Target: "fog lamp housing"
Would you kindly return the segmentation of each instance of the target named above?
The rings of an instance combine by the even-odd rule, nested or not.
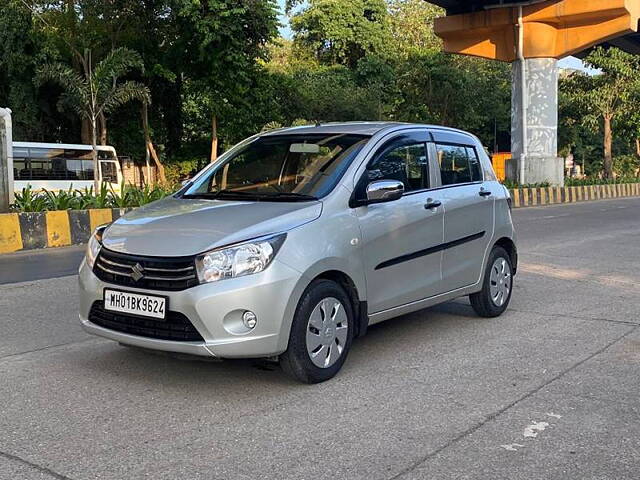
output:
[[[257,316],[251,311],[245,311],[242,317],[243,324],[247,329],[252,330],[257,324]]]

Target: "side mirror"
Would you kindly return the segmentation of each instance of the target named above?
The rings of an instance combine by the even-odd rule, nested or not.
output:
[[[375,181],[369,184],[366,189],[367,204],[371,204],[388,202],[400,199],[404,192],[405,188],[402,182],[394,180],[378,180],[380,181]]]

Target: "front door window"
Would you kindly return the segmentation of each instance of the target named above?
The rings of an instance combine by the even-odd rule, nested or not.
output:
[[[367,169],[367,178],[369,182],[380,180],[395,180],[400,181],[404,184],[406,192],[409,192],[428,188],[428,164],[425,143],[421,142],[416,143],[405,140],[398,143],[394,142],[386,148],[370,163]]]

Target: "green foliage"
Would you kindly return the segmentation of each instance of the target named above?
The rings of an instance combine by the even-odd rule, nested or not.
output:
[[[634,108],[632,102],[636,97],[640,84],[640,79],[637,74],[640,64],[638,57],[627,53],[615,48],[605,49],[598,46],[584,59],[587,66],[602,71],[598,74],[592,76],[582,72],[575,72],[562,80],[561,87],[569,102],[573,102],[582,111],[581,122],[595,131],[600,128],[602,117],[607,116],[615,117],[624,114]]]
[[[148,101],[149,134],[172,185],[208,164],[214,116],[221,151],[261,129],[320,121],[387,120],[442,124],[473,131],[492,150],[510,149],[510,65],[445,54],[433,30],[433,21],[444,11],[425,0],[290,0],[286,2],[294,39],[278,38],[278,3],[274,0],[113,0],[29,0],[4,0],[0,6],[0,105],[14,109],[14,140],[90,143],[89,124],[103,112],[108,116],[107,142],[137,161],[145,158],[145,144],[138,100]],[[640,129],[638,58],[613,49],[593,49],[586,62],[602,74],[591,76],[578,73],[562,77],[560,95],[560,143],[562,155],[572,154],[588,175],[630,175]],[[98,187],[98,194],[86,193],[86,204],[101,206],[130,202]],[[74,201],[67,193],[56,193],[47,201],[62,207]],[[610,117],[614,135],[608,145],[603,139],[604,116]],[[616,152],[605,161],[605,150]]]
[[[640,163],[638,157],[634,155],[621,155],[614,158],[613,165],[613,169],[616,176],[617,177],[627,178],[632,177],[637,177],[640,172]]]
[[[368,54],[382,54],[391,40],[391,32],[387,7],[385,0],[354,0],[346,1],[324,0],[311,0],[305,3],[305,8],[291,17],[291,27],[294,32],[294,38],[296,42],[310,49],[322,63],[328,65],[339,64],[354,68],[359,60]]]
[[[161,187],[145,185],[144,187],[140,188],[129,185],[122,190],[120,205],[122,207],[138,207],[161,199],[174,192]]]
[[[546,188],[551,186],[550,182],[545,182],[525,184],[520,184],[516,182],[510,180],[506,180],[502,182],[505,187],[509,189],[530,188]]]
[[[206,159],[196,158],[186,159],[165,165],[165,173],[169,184],[178,184],[182,181],[192,176],[194,172],[196,172],[206,164]]]
[[[604,129],[604,160],[603,164],[605,177],[611,178],[613,174],[612,150],[613,146],[613,132],[619,120],[634,114],[637,110],[637,101],[640,97],[640,77],[637,73],[640,69],[640,60],[637,56],[626,53],[616,48],[609,48],[597,47],[586,57],[585,62],[591,68],[597,69],[601,72],[593,76],[582,72],[576,72],[562,79],[560,85],[562,98],[574,112],[579,112],[579,116],[572,117],[569,122],[578,123],[594,132]]]
[[[80,74],[71,67],[62,63],[52,63],[43,65],[37,69],[37,78],[43,83],[49,81],[57,84],[65,90],[60,99],[60,106],[72,108],[80,116],[94,122],[100,114],[109,114],[119,107],[132,100],[138,100],[142,102],[150,102],[150,96],[148,88],[139,82],[129,81],[118,83],[119,79],[134,69],[142,69],[144,64],[140,55],[134,51],[123,47],[110,52],[105,58],[94,66],[88,50],[83,57],[84,74]]]
[[[20,192],[15,192],[15,200],[12,208],[17,211],[28,212],[37,212],[47,210],[47,199],[46,195],[35,193],[28,186]]]
[[[80,199],[77,193],[73,191],[71,185],[68,190],[61,190],[57,192],[49,191],[45,189],[43,191],[46,197],[46,210],[68,210],[79,209],[81,205]]]
[[[40,110],[48,108],[47,96],[51,92],[44,92],[44,98],[40,98],[34,80],[36,68],[38,64],[54,55],[51,46],[44,35],[33,28],[33,23],[30,12],[21,0],[3,0],[0,4],[0,105],[13,107],[13,125],[15,137],[27,136],[31,138],[38,138],[45,127]]]
[[[296,87],[296,93],[302,105],[295,116],[324,122],[368,119],[372,120],[379,119],[378,112],[378,98],[375,92],[357,84],[356,79],[352,71],[343,66],[338,65],[329,67],[321,67],[314,71],[299,72],[293,76]]]
[[[435,34],[433,30],[433,23],[436,18],[444,15],[444,10],[424,0],[388,0],[389,17],[392,41],[388,48],[394,56],[403,58],[428,51],[437,51],[441,49],[442,42]]]
[[[602,185],[617,184],[640,183],[640,178],[632,176],[624,177],[619,177],[615,179],[609,179],[598,177],[594,177],[591,176],[583,178],[569,178],[565,179],[565,186],[579,186]]]
[[[151,139],[172,183],[209,162],[212,117],[216,116],[219,142],[223,150],[268,125],[292,125],[295,121],[402,120],[442,123],[471,129],[491,144],[496,123],[506,148],[509,129],[509,78],[507,66],[444,55],[432,29],[433,19],[443,11],[422,0],[318,0],[289,2],[294,40],[277,39],[277,3],[272,0],[158,0],[154,2],[83,0],[65,2],[33,1],[35,15],[19,0],[7,0],[5,28],[0,35],[10,46],[0,58],[0,104],[6,98],[3,92],[31,84],[32,91],[25,97],[26,109],[5,101],[16,112],[18,139],[86,143],[86,125],[82,140],[80,127],[102,106],[108,117],[108,141],[122,154],[141,160],[145,153],[139,105],[126,101],[137,98],[143,85],[152,101],[148,108]],[[96,102],[93,108],[86,108],[91,88],[109,100]],[[8,88],[7,75],[17,75],[16,65],[28,66]],[[21,126],[34,125],[34,133],[27,133]],[[118,92],[112,92],[113,78],[117,79]],[[12,61],[13,70],[2,67]],[[88,59],[89,51],[96,61]]]
[[[92,137],[94,171],[98,171],[97,140],[98,119],[103,119],[119,107],[133,100],[139,100],[146,105],[150,100],[149,88],[139,82],[130,80],[119,83],[120,78],[134,69],[142,69],[144,65],[141,56],[135,51],[125,48],[119,48],[113,50],[94,66],[91,51],[87,49],[82,56],[77,55],[77,59],[82,63],[83,73],[79,73],[71,67],[61,62],[45,64],[39,67],[37,71],[37,77],[40,83],[52,82],[57,84],[64,90],[58,103],[61,109],[68,108],[73,109],[80,118],[88,122],[91,127]],[[95,184],[97,189],[98,180],[96,176]]]
[[[111,186],[103,183],[99,192],[95,195],[92,187],[81,190],[70,190],[55,192],[44,190],[40,192],[33,191],[30,186],[16,193],[12,210],[18,212],[34,212],[64,210],[78,210],[102,208],[129,208],[141,206],[163,198],[175,191],[159,186],[145,186],[141,188],[130,184],[122,184],[119,192],[115,191]]]
[[[399,93],[394,106],[394,118],[403,121],[429,123],[452,126],[475,132],[485,144],[493,146],[496,141],[494,129],[504,132],[510,129],[510,71],[508,65],[479,59],[455,57],[441,52],[426,52],[412,55],[398,67],[396,75]]]

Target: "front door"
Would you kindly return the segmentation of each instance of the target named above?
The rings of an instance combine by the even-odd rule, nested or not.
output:
[[[484,262],[484,256],[493,234],[494,224],[494,197],[491,192],[490,183],[484,182],[480,163],[475,147],[468,145],[436,144],[441,173],[442,185],[439,195],[445,209],[443,261],[442,265],[443,285],[447,292],[474,284],[479,281]]]
[[[428,157],[426,151],[426,132],[401,135],[385,143],[369,163],[365,172],[356,189],[356,195],[361,195],[368,183],[377,180],[400,180],[405,186],[405,192],[402,198],[391,202],[358,207],[355,212],[360,222],[369,307],[369,313],[376,313],[435,295],[440,293],[441,275],[441,252],[436,248],[443,243],[443,207],[427,205],[433,200],[433,194],[427,190],[430,185]]]

